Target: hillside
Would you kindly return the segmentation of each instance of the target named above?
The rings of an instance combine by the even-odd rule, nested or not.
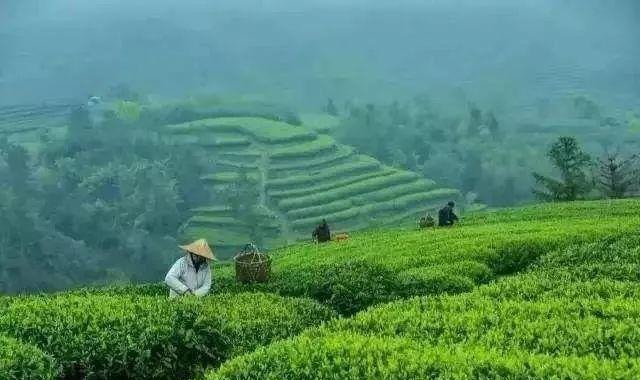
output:
[[[157,284],[82,290],[46,296],[0,297],[0,338],[6,343],[0,351],[0,377],[18,379],[27,369],[33,379],[58,379],[57,362],[65,374],[94,373],[96,378],[190,378],[210,367],[222,367],[207,374],[207,379],[299,378],[303,379],[440,378],[587,378],[612,379],[633,378],[639,370],[637,326],[640,321],[638,257],[639,200],[625,200],[545,205],[472,214],[456,228],[421,231],[386,229],[357,233],[348,241],[318,246],[296,245],[275,252],[272,281],[262,286],[238,286],[233,279],[233,268],[227,264],[215,267],[215,293],[200,302],[195,300],[167,301],[165,287]]]
[[[249,182],[254,185],[260,214],[249,220],[242,220],[226,203],[222,196],[216,204],[204,205],[196,210],[186,229],[188,238],[204,236],[223,252],[236,249],[259,233],[251,232],[259,229],[265,237],[263,246],[273,247],[302,238],[307,238],[321,219],[326,218],[334,229],[352,231],[410,220],[421,214],[434,210],[448,200],[461,198],[458,190],[441,188],[437,184],[414,173],[386,166],[371,157],[359,154],[349,147],[338,143],[330,136],[316,132],[330,128],[331,117],[316,116],[303,118],[308,124],[296,126],[282,122],[253,117],[231,117],[212,118],[171,125],[164,127],[178,145],[202,147],[212,164],[212,174],[203,176],[202,180],[210,184],[216,195],[232,191],[234,184]]]

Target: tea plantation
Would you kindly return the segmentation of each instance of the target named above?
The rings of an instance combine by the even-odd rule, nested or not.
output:
[[[369,228],[373,225],[392,225],[402,221],[411,220],[429,210],[434,210],[448,200],[461,198],[457,190],[438,187],[435,183],[414,173],[385,166],[373,158],[359,154],[349,147],[339,144],[329,135],[319,133],[335,127],[336,120],[327,115],[307,115],[302,118],[302,126],[256,117],[220,117],[197,120],[166,126],[164,130],[175,143],[188,147],[201,147],[214,164],[213,173],[202,178],[216,193],[224,193],[238,181],[251,183],[258,200],[259,216],[244,221],[232,209],[220,204],[205,205],[194,210],[195,215],[189,222],[186,232],[187,237],[206,237],[223,253],[237,248],[247,241],[252,228],[260,228],[266,237],[262,245],[270,247],[308,237],[315,226],[323,218],[329,220],[335,229],[359,230]]]
[[[640,276],[640,200],[624,200],[542,205],[467,215],[456,228],[419,231],[406,228],[371,230],[354,235],[350,240],[319,246],[301,244],[274,252],[273,280],[262,286],[237,286],[230,266],[214,267],[215,288],[213,294],[203,299],[168,300],[166,289],[160,284],[80,290],[41,296],[0,297],[0,378],[5,379],[225,379],[412,379],[436,378],[571,379],[636,379],[639,368]]]

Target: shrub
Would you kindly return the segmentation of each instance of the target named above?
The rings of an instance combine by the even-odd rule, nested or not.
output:
[[[37,346],[54,356],[62,366],[64,379],[78,379],[87,377],[103,379],[146,378],[168,379],[177,377],[186,378],[198,369],[193,366],[220,362],[226,349],[223,333],[212,328],[196,331],[197,310],[181,306],[180,302],[172,303],[156,298],[137,298],[122,296],[61,296],[36,297],[12,303],[0,320],[0,328],[5,332]]]
[[[57,378],[58,370],[52,358],[46,355],[40,350],[33,346],[19,342],[14,339],[0,335],[0,379],[7,380],[51,380]]]
[[[61,364],[63,377],[69,379],[89,378],[104,379],[150,378],[161,379],[188,378],[201,372],[207,367],[216,365],[233,355],[299,332],[304,328],[333,317],[330,311],[310,301],[285,299],[272,295],[251,294],[214,296],[203,299],[184,299],[170,300],[165,297],[146,297],[101,295],[81,296],[71,294],[46,297],[31,297],[11,303],[0,320],[0,329],[51,354]]]
[[[482,349],[452,346],[448,348],[426,346],[412,340],[397,338],[383,338],[343,333],[314,338],[303,336],[292,340],[281,342],[226,363],[216,372],[207,374],[206,380],[239,380],[260,378],[281,379],[446,379],[569,379],[577,378],[592,379],[619,379],[634,378],[640,368],[640,362],[634,358],[615,360],[597,360],[591,357],[557,357],[545,355],[529,356],[517,351],[505,354],[492,349]]]
[[[309,296],[329,305],[343,315],[350,315],[371,305],[392,299],[398,287],[395,275],[387,267],[360,260],[353,260],[336,265],[322,266],[313,269],[311,280],[305,285],[309,287]]]

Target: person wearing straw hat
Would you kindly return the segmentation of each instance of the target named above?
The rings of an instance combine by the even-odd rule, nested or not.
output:
[[[193,295],[199,297],[205,296],[210,291],[211,285],[211,269],[208,262],[215,259],[212,251],[205,239],[199,239],[188,245],[179,246],[186,254],[175,262],[165,277],[165,282],[170,289],[169,296],[172,298],[184,295]]]

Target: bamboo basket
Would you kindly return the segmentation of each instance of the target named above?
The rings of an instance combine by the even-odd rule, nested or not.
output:
[[[268,281],[270,274],[270,269],[271,259],[269,255],[259,252],[255,245],[251,244],[247,244],[241,251],[234,256],[236,277],[236,281],[243,283],[255,283],[253,282],[263,283]]]

